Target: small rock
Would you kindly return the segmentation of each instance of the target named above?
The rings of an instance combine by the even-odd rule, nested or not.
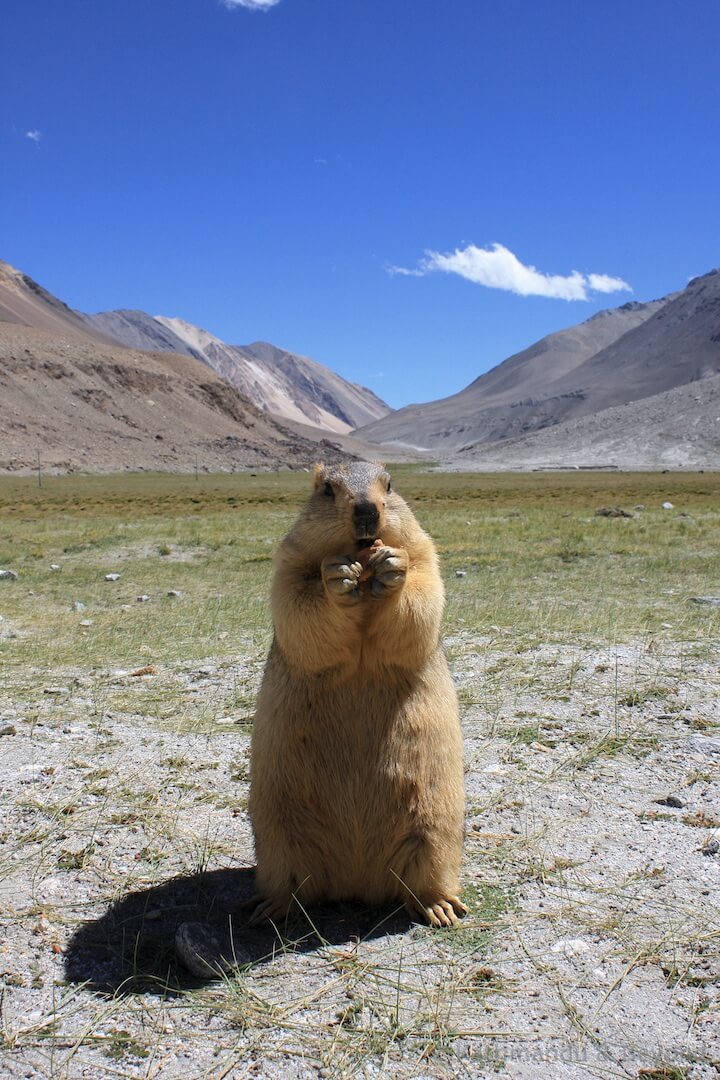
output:
[[[104,576],[104,580],[107,581],[112,582],[120,580],[122,574],[118,573],[109,573]]]
[[[12,724],[8,724],[0,727],[0,736],[9,736],[17,734],[17,728]]]
[[[662,508],[666,510],[671,510],[674,508],[674,504],[671,503],[667,501],[666,501],[662,503]]]
[[[595,510],[595,516],[602,516],[610,518],[632,518],[633,514],[618,507],[601,507]]]
[[[61,567],[57,564],[50,564],[50,570],[54,572],[60,571]]]
[[[166,595],[169,597],[180,598],[184,595],[181,591],[172,589],[168,591]]]
[[[557,953],[562,952],[569,956],[579,955],[590,950],[590,945],[582,939],[573,939],[567,938],[565,939],[560,939],[551,946],[551,951]]]
[[[141,594],[136,597],[137,602],[141,602],[142,603],[150,601],[150,596],[146,594]]]
[[[70,689],[67,687],[60,686],[56,687],[48,687],[44,688],[43,693],[47,695],[54,696],[59,696],[70,693]]]
[[[86,611],[86,606],[82,601],[75,600],[72,605],[73,610],[77,612]]]
[[[685,802],[676,795],[670,793],[669,795],[653,800],[657,804],[679,809],[685,807]]]
[[[720,851],[720,840],[714,837],[713,837],[706,841],[700,850],[703,855],[708,856],[717,855]]]
[[[672,628],[672,624],[665,622],[664,622],[660,624],[660,628],[663,630],[668,630]]]
[[[89,627],[93,625],[93,620],[89,619],[84,619],[80,621],[79,625],[82,627]]]
[[[694,596],[690,598],[693,603],[716,606],[720,606],[720,596]]]
[[[462,578],[466,577],[466,571],[462,570],[456,570],[455,573],[456,578]]]
[[[0,569],[0,580],[17,580],[19,576],[17,572],[9,569]]]

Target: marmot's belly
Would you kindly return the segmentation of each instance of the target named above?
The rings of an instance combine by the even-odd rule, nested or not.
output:
[[[448,773],[458,772],[458,790],[462,788],[462,765],[458,741],[451,737],[456,723],[452,685],[448,696],[429,694],[425,682],[414,680],[390,693],[386,683],[372,684],[367,675],[361,680],[354,679],[334,688],[322,687],[322,708],[295,717],[288,726],[287,751],[294,763],[288,770],[287,811],[297,883],[307,882],[308,892],[330,899],[357,897],[374,903],[400,892],[395,874],[401,873],[414,837],[453,814],[452,806],[440,805],[446,784],[435,782]],[[439,729],[449,732],[449,738],[437,739]]]

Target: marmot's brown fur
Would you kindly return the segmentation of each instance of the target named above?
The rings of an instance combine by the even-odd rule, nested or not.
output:
[[[462,745],[455,690],[439,640],[444,594],[435,548],[381,466],[360,463],[336,467],[316,466],[313,494],[277,554],[272,593],[274,636],[258,700],[252,740],[250,810],[256,843],[258,903],[251,921],[282,918],[295,895],[302,904],[353,898],[373,905],[398,899],[433,926],[451,926],[466,909],[458,898],[464,810]]]

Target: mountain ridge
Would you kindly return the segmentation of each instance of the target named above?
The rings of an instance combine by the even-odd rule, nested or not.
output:
[[[156,351],[169,348],[173,351],[200,359],[259,406],[280,418],[312,425],[326,431],[344,434],[388,414],[392,410],[373,391],[345,379],[322,363],[259,340],[249,345],[229,344],[210,332],[179,317],[151,316],[143,311],[120,310],[80,316],[97,330],[115,337],[120,343]]]
[[[720,372],[720,271],[716,269],[692,279],[684,289],[648,303],[633,302],[597,313],[582,323],[543,338],[482,375],[457,394],[422,405],[408,406],[357,431],[364,440],[413,445],[419,449],[447,452],[472,444],[502,442],[569,420],[649,397]]]

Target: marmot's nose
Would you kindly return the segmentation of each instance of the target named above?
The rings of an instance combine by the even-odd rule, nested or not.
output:
[[[356,535],[360,538],[376,538],[379,522],[379,512],[376,505],[369,501],[357,502],[353,510],[353,519]]]

